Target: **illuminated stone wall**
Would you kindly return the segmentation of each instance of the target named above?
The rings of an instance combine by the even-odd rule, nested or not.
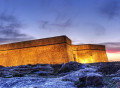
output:
[[[68,37],[64,36],[57,36],[59,37],[54,37],[42,39],[27,41],[20,42],[7,44],[1,45],[0,46],[0,65],[7,66],[28,65],[26,64],[38,64],[36,63],[43,64],[57,64],[66,63],[70,61],[76,61],[82,63],[87,63],[102,62],[106,62],[108,61],[105,49],[105,46],[99,45],[89,45],[91,44],[85,45],[73,45],[72,46],[71,41]]]
[[[73,51],[74,57],[77,62],[84,63],[88,63],[103,62],[108,62],[108,59],[106,54],[105,47],[104,45],[98,45],[89,44],[85,45],[73,45]]]
[[[64,36],[60,36],[62,37],[56,37],[44,39],[39,40],[35,40],[23,42],[14,43],[10,44],[1,45],[0,48],[0,65],[7,66],[25,65],[28,64],[38,64],[36,63],[45,64],[58,64],[65,63],[69,62],[69,59],[72,59],[72,56],[68,56],[71,54],[68,55],[69,50],[71,50],[67,47],[70,46],[71,46],[71,40],[70,40],[66,37]]]

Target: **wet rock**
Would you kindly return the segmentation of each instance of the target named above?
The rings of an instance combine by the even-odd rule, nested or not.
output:
[[[24,73],[22,73],[15,71],[11,72],[7,71],[2,71],[4,72],[0,72],[0,77],[6,78],[19,77],[23,77],[24,75]]]
[[[91,86],[92,85],[96,86],[103,85],[103,76],[99,74],[95,73],[90,73],[86,75],[87,79],[86,77],[86,85]]]
[[[74,71],[85,68],[86,66],[83,64],[76,62],[68,62],[70,63],[63,64],[59,70],[58,73],[64,73],[72,71]]]
[[[10,79],[6,78],[0,78],[0,88],[77,88],[75,87],[73,82],[65,82],[60,80],[62,79],[58,78],[44,78],[30,77],[16,77],[12,78],[8,78]]]
[[[58,73],[58,72],[63,64],[54,64],[50,66],[53,68],[53,73]]]
[[[117,72],[120,68],[120,65],[119,65],[112,63],[105,63],[103,64],[102,64],[98,70],[100,72],[101,72],[106,75],[109,74],[113,74]]]
[[[42,71],[38,71],[33,73],[34,74],[36,74],[40,76],[48,76],[52,74],[51,72]]]
[[[85,69],[80,69],[80,70],[67,73],[67,75],[63,76],[62,79],[65,80],[74,81],[72,82],[76,81],[79,81],[79,78],[83,77],[87,74],[89,73],[93,73],[96,72],[96,69],[92,68],[83,68]]]
[[[119,82],[120,82],[120,77],[113,77],[112,80]]]
[[[120,71],[119,69],[116,73],[116,75],[120,76]]]
[[[1,65],[0,64],[0,69],[5,67]]]
[[[114,77],[112,78],[112,82],[114,82],[114,83],[117,87],[115,88],[119,88],[120,86],[120,76],[118,77]]]
[[[97,73],[89,73],[85,75],[80,77],[79,79],[79,83],[81,83],[77,86],[80,87],[93,86],[103,86],[103,76]]]
[[[53,70],[53,68],[49,65],[47,65],[43,64],[45,65],[37,64],[35,65],[23,65],[19,66],[7,67],[0,69],[0,77],[8,78],[13,77],[22,77],[26,75],[33,74],[44,76],[42,75],[48,75],[52,74]]]
[[[14,88],[12,87],[19,88],[23,87],[30,88],[28,87],[35,88],[76,88],[76,86],[79,88],[102,88],[104,84],[105,88],[110,88],[112,87],[108,86],[109,84],[113,85],[113,82],[115,85],[119,85],[116,83],[120,83],[119,79],[120,79],[119,77],[117,77],[120,73],[120,69],[118,69],[120,65],[119,64],[109,63],[100,63],[94,64],[94,63],[86,65],[75,62],[68,62],[70,63],[62,64],[57,64],[53,65],[45,64],[25,65],[10,67],[1,67],[0,70],[0,88]],[[111,71],[112,67],[114,69],[112,74],[111,73],[109,70],[109,68]],[[103,81],[103,76],[106,78]],[[107,73],[104,71],[109,71]],[[114,76],[114,77],[109,76],[112,75]],[[111,79],[112,81],[107,81]],[[103,72],[105,74],[103,75],[102,74]],[[103,69],[103,70],[100,69],[104,68]],[[116,75],[117,78],[115,78]],[[107,67],[108,66],[109,66],[111,67]],[[109,75],[107,74],[109,73]]]
[[[107,76],[116,77],[114,76],[120,77],[120,70],[119,70],[115,73],[107,75]]]

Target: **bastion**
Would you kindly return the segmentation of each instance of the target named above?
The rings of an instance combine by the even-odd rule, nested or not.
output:
[[[0,45],[0,65],[7,66],[16,66],[20,65],[35,64],[57,64],[66,63],[72,61],[74,61],[82,63],[87,63],[104,62],[108,62],[107,55],[106,56],[105,46],[103,45],[95,45],[91,44],[81,45],[72,45],[71,40],[66,36],[55,36],[57,37],[53,37],[47,38],[34,40],[26,41],[19,42],[13,43],[8,44]]]

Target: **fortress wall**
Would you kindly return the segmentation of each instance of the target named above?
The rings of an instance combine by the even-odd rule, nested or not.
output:
[[[55,37],[41,39],[28,41],[26,41],[20,42],[7,44],[1,45],[0,46],[0,65],[7,66],[28,65],[26,64],[38,64],[36,63],[43,64],[57,64],[66,63],[70,61],[74,61],[82,63],[86,63],[101,62],[108,62],[107,55],[106,56],[105,46],[101,45],[88,44],[84,45],[73,45],[72,46],[71,41],[68,37],[64,36],[59,36]]]
[[[101,45],[89,44],[91,50],[104,50],[105,52],[105,46],[103,45]]]
[[[88,45],[73,45],[72,47],[74,51],[85,50],[91,49],[90,48],[90,46]]]
[[[102,62],[108,62],[107,55],[106,56],[105,46],[103,45],[99,45],[88,44],[84,45],[73,45],[74,58],[75,58],[77,62],[83,63],[87,63]]]
[[[6,66],[9,61],[9,59],[7,57],[7,53],[9,52],[5,51],[0,51],[0,65],[5,66]]]
[[[91,50],[92,54],[93,62],[108,62],[108,60],[107,56],[106,51],[102,50]]]
[[[100,45],[90,44],[86,44],[84,45],[73,45],[73,50],[87,50],[91,49],[98,50],[105,50],[105,46],[104,45]]]
[[[69,61],[74,61],[73,54],[72,45],[67,45],[67,50]]]
[[[85,50],[81,51],[72,51],[74,52],[74,56],[75,60],[76,61],[80,63],[88,63],[92,62],[92,60],[91,51],[89,50]]]
[[[71,45],[67,45],[71,42],[67,37],[63,36],[61,37],[55,38],[57,37],[47,39],[43,39],[39,41],[40,40],[33,41],[28,41],[17,43],[8,44],[2,45],[1,47],[0,54],[0,65],[7,66],[15,66],[19,65],[34,64],[40,63],[41,64],[58,64],[70,62],[69,61],[70,56],[68,54],[68,49],[70,46]],[[42,41],[46,44],[48,45],[43,45]],[[49,41],[49,43],[44,42],[46,41]],[[39,44],[35,42],[39,42],[41,44]],[[34,45],[36,44],[36,46],[32,46]],[[30,42],[30,46],[29,43],[29,42]],[[19,45],[20,43],[20,47]],[[6,47],[4,46],[6,46],[8,47]],[[3,46],[5,47],[3,47],[2,46]]]
[[[70,61],[74,61],[73,54],[72,44],[70,39],[67,37],[66,36],[67,46],[66,45],[67,50],[68,60]]]
[[[35,40],[25,41],[13,43],[0,45],[0,50],[4,50],[17,49],[30,47],[37,46],[51,45],[55,44],[64,43],[71,44],[71,41],[68,37],[64,36],[56,36],[58,37],[53,37],[41,39]]]

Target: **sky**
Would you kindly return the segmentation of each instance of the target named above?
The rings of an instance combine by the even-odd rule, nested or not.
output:
[[[64,35],[68,36],[71,40],[72,40],[73,44],[101,44],[106,45],[107,55],[109,59],[109,61],[120,61],[120,0],[0,0],[0,44],[22,41],[37,39],[50,37]]]

